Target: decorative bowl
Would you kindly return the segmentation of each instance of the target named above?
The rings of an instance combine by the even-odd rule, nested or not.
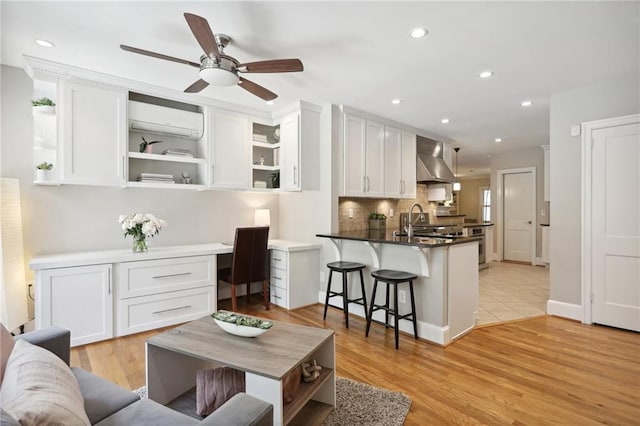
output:
[[[243,316],[232,312],[223,311],[219,311],[211,315],[213,318],[217,325],[226,332],[235,335],[243,337],[255,337],[264,334],[273,324],[272,322],[250,317]]]

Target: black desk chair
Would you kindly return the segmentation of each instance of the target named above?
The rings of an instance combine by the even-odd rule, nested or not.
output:
[[[268,272],[268,237],[269,227],[247,227],[236,229],[232,259],[230,267],[223,268],[218,271],[218,281],[223,281],[231,284],[232,311],[237,312],[236,289],[236,285],[247,284],[247,289],[246,297],[248,305],[250,300],[250,283],[261,281],[265,307],[269,311]]]

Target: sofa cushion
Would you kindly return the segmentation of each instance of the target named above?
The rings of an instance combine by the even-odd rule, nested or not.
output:
[[[47,350],[23,340],[17,340],[7,363],[4,380],[0,389],[0,406],[22,424],[53,424],[76,425],[90,425],[89,420],[84,410],[84,400],[77,381],[70,369],[61,359]]]
[[[79,384],[84,400],[84,408],[91,424],[95,424],[106,418],[117,411],[139,400],[139,396],[133,392],[125,389],[113,383],[99,377],[82,369],[75,367],[71,369]]]
[[[199,421],[164,406],[154,401],[147,399],[142,399],[132,404],[113,414],[97,424],[99,426],[118,426],[125,425],[148,426],[178,426],[198,425]]]
[[[0,406],[0,425],[5,426],[20,426],[20,423],[8,413],[3,409]]]
[[[14,343],[15,343],[13,337],[9,331],[5,328],[3,324],[0,324],[0,386],[3,380],[5,368],[9,357],[13,349]]]

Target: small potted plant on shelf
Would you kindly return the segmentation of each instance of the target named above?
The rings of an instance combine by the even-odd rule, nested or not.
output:
[[[386,215],[385,215],[381,213],[376,213],[374,212],[370,214],[369,219],[369,229],[372,230],[385,230],[386,228]]]
[[[47,181],[51,180],[51,171],[53,168],[53,164],[46,162],[42,162],[36,166],[36,180],[39,181]]]
[[[142,153],[152,153],[152,145],[154,144],[164,142],[159,140],[155,141],[149,141],[151,142],[146,141],[144,137],[141,137],[143,141],[139,145],[139,152]]]
[[[32,101],[33,111],[38,113],[45,114],[55,114],[55,102],[47,97],[42,97]]]

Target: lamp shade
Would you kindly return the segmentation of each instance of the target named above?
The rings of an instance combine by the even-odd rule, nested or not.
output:
[[[0,321],[9,330],[14,330],[28,321],[26,284],[20,199],[19,181],[15,179],[1,178],[0,205]]]
[[[268,209],[257,209],[255,210],[254,219],[254,225],[257,226],[270,226],[270,210]]]

